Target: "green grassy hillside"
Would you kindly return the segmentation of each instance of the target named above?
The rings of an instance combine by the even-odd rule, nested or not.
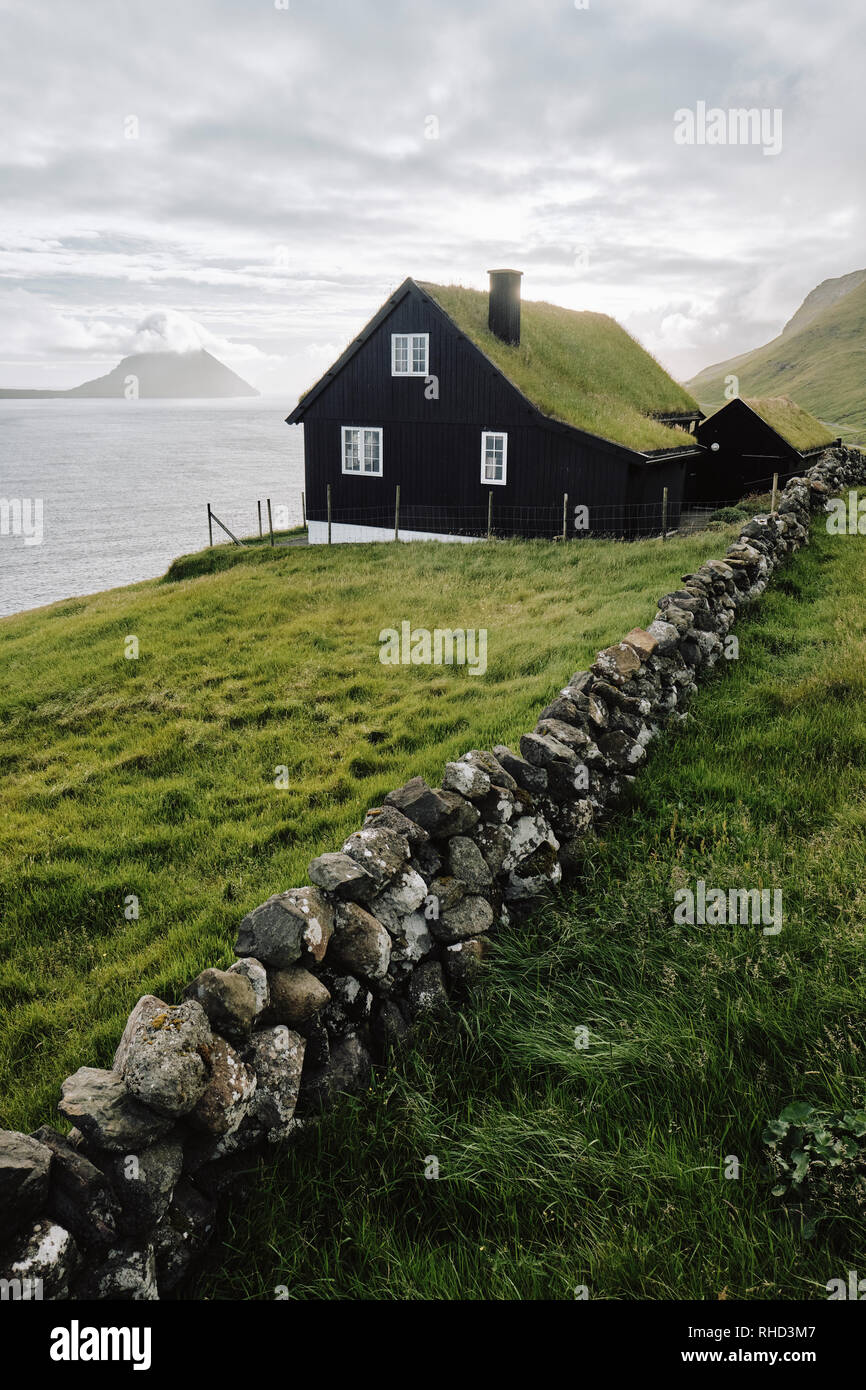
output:
[[[812,546],[777,577],[751,618],[738,624],[740,654],[695,697],[692,721],[656,744],[636,784],[636,801],[588,854],[584,882],[526,925],[499,935],[485,987],[451,1030],[444,1026],[357,1101],[347,1099],[278,1163],[265,1166],[248,1205],[235,1204],[224,1225],[226,1245],[196,1291],[202,1297],[272,1299],[279,1285],[294,1299],[565,1299],[583,1285],[590,1299],[827,1300],[827,1281],[866,1268],[864,1184],[851,1165],[809,1215],[819,1220],[811,1238],[799,1209],[773,1195],[762,1130],[794,1100],[832,1111],[864,1106],[866,911],[866,539],[827,536],[817,522]],[[674,926],[674,891],[703,877],[711,886],[782,888],[784,921],[780,935],[766,938],[755,927]],[[430,1155],[439,1158],[439,1180],[425,1179]],[[575,1048],[575,1028],[589,1029],[589,1047]]]
[[[840,435],[848,442],[866,440],[866,282],[850,277],[853,287],[839,298],[803,304],[782,334],[761,348],[709,367],[686,384],[708,413],[724,403],[724,378],[730,373],[739,377],[739,393],[746,397],[789,397],[831,427],[834,436]]]
[[[473,746],[489,747],[533,727],[539,708],[597,649],[652,616],[653,599],[726,544],[724,531],[662,543],[498,543],[451,547],[432,543],[280,550],[219,548],[174,564],[175,583],[148,582],[0,620],[0,770],[3,780],[0,870],[0,1127],[27,1129],[52,1118],[61,1080],[81,1064],[109,1065],[126,1015],[144,991],[173,998],[202,967],[230,963],[236,926],[243,913],[272,893],[303,882],[310,858],[339,844],[383,794],[416,772],[437,780],[445,760]],[[407,620],[420,627],[488,628],[488,671],[483,677],[458,668],[383,666],[378,659],[380,630]],[[138,660],[124,657],[129,635],[139,638]],[[125,916],[132,895],[139,900],[139,919]],[[274,786],[279,767],[287,768],[287,789]]]

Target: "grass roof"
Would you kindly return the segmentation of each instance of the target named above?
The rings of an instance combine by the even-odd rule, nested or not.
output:
[[[508,346],[488,331],[488,293],[464,288],[423,283],[419,286],[431,296],[466,335],[532,403],[546,415],[641,452],[686,447],[683,429],[662,424],[651,416],[698,412],[697,402],[615,320],[604,314],[566,309],[544,302],[522,301],[520,346]]]
[[[800,451],[804,451],[829,445],[834,442],[835,437],[823,423],[787,397],[780,396],[760,398],[743,398],[745,403],[777,433],[793,447]]]

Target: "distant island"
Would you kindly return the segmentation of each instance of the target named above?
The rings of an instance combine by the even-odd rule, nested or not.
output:
[[[126,357],[108,374],[66,390],[14,389],[0,389],[0,399],[77,398],[204,398],[254,397],[261,393],[203,348],[184,352],[164,351],[142,353]]]

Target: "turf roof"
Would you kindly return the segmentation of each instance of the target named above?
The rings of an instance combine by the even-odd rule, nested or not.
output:
[[[532,403],[547,415],[640,452],[694,446],[681,429],[662,424],[654,415],[699,413],[697,402],[613,319],[604,314],[566,309],[540,301],[521,301],[521,345],[514,347],[501,342],[487,328],[488,294],[482,291],[419,282],[420,288],[432,297],[466,335]]]
[[[797,450],[804,451],[833,444],[835,437],[823,423],[786,396],[760,398],[743,398],[744,402],[779,435]]]

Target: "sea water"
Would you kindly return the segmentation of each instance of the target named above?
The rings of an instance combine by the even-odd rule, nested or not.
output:
[[[261,501],[266,530],[268,497],[283,524],[300,524],[303,482],[303,429],[284,423],[294,401],[275,397],[229,400],[168,400],[62,399],[0,400],[0,615],[161,575],[174,557],[208,545],[207,503],[238,537],[258,534],[257,501]],[[228,542],[228,537],[214,524],[214,542]]]

